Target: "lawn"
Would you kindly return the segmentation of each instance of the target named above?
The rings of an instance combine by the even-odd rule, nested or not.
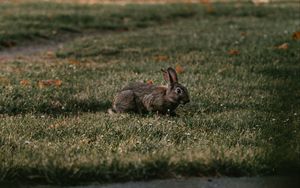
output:
[[[51,41],[70,35],[79,36],[65,44],[63,48],[33,56],[26,56],[0,59],[0,182],[15,181],[57,184],[72,184],[88,182],[108,182],[196,176],[233,176],[288,175],[300,172],[300,41],[292,38],[293,33],[300,30],[300,15],[298,4],[283,4],[256,6],[246,3],[237,5],[233,3],[214,3],[212,9],[200,4],[192,5],[96,5],[92,6],[80,5],[41,3],[29,4],[0,4],[0,42],[1,50],[6,50],[8,46],[30,46],[30,42]],[[178,117],[159,116],[151,114],[123,114],[109,115],[107,111],[117,90],[133,81],[152,81],[156,84],[164,84],[160,69],[168,66],[177,67],[184,69],[179,75],[180,82],[187,86],[191,97],[190,103],[177,109]],[[54,80],[50,84],[42,80]]]

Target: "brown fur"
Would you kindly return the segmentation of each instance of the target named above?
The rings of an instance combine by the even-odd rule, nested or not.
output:
[[[139,113],[150,112],[158,112],[164,114],[168,113],[173,114],[175,110],[180,103],[185,103],[189,102],[189,97],[187,89],[183,86],[179,84],[177,79],[177,75],[174,69],[168,67],[167,71],[162,70],[165,80],[169,82],[169,87],[152,85],[144,83],[133,83],[125,87],[119,91],[114,99],[113,106],[113,110],[118,113],[129,112],[135,112]],[[176,89],[178,90],[179,87],[182,92],[181,94],[176,93]]]

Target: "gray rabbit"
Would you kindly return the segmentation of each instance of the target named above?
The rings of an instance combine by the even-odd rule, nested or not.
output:
[[[113,104],[113,108],[108,110],[111,113],[118,112],[116,113],[132,112],[141,113],[150,112],[163,114],[176,115],[175,110],[179,104],[185,104],[190,102],[189,94],[186,88],[178,82],[177,73],[173,68],[169,67],[166,71],[162,69],[164,80],[168,82],[168,86],[164,86],[160,85],[158,86],[151,84],[143,83],[139,82],[130,84],[119,91],[115,97]]]

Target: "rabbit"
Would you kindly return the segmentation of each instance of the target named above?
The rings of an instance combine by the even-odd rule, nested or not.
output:
[[[168,82],[168,86],[157,86],[152,84],[144,83],[139,82],[130,84],[119,91],[115,97],[113,103],[112,109],[108,109],[110,113],[122,113],[127,112],[144,113],[148,112],[152,113],[167,114],[174,116],[176,115],[175,110],[180,104],[185,104],[190,102],[189,94],[187,88],[182,85],[178,82],[177,73],[173,68],[169,67],[167,70],[161,69],[163,73],[164,80]]]

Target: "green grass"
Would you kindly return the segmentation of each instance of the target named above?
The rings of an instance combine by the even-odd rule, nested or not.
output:
[[[72,41],[63,49],[56,52],[56,57],[44,56],[3,61],[0,65],[0,151],[0,181],[23,181],[59,184],[70,184],[95,181],[102,182],[121,181],[188,176],[214,176],[225,175],[229,176],[276,175],[299,173],[300,167],[300,52],[300,42],[292,39],[291,34],[300,29],[299,20],[299,12],[296,6],[269,6],[255,7],[247,3],[237,8],[232,4],[214,4],[214,13],[207,13],[204,7],[197,5],[132,5],[123,7],[100,6],[107,17],[101,17],[95,7],[68,6],[68,14],[72,15],[78,10],[84,10],[84,14],[74,15],[65,23],[76,23],[88,14],[95,19],[103,19],[119,28],[125,27],[122,23],[112,21],[110,15],[121,17],[125,14],[134,20],[143,23],[142,17],[153,18],[155,24],[149,24],[144,28],[134,27],[126,32],[108,32]],[[169,117],[150,115],[125,114],[111,116],[106,113],[117,90],[132,81],[140,80],[144,81],[152,80],[157,84],[164,83],[159,69],[177,65],[183,66],[185,70],[178,78],[190,91],[191,103],[176,110],[180,117]],[[36,83],[46,79],[62,79],[62,87],[39,88]],[[49,12],[54,16],[64,13],[64,5],[50,4]],[[38,10],[46,5],[25,4],[13,7],[17,10],[24,6],[29,10]],[[273,47],[286,42],[290,45],[286,51]],[[93,20],[91,28],[102,31],[103,27],[96,27],[100,22]],[[240,55],[227,55],[230,49],[240,50]],[[0,10],[1,18],[13,19],[14,15],[8,15]],[[13,35],[19,36],[17,31],[11,29],[12,35],[2,35],[5,40]],[[19,82],[25,79],[32,83],[28,86],[22,86]],[[176,16],[182,9],[188,17]],[[155,56],[168,56],[167,60],[161,61]],[[58,19],[54,27],[65,22]],[[13,26],[1,24],[1,28],[9,28]],[[14,26],[23,29],[22,22]],[[82,26],[81,31],[85,32],[88,26]],[[28,16],[41,13],[33,11]]]
[[[89,5],[66,4],[37,3],[30,4],[23,4],[19,5],[11,4],[6,4],[0,5],[0,9],[1,13],[0,18],[0,49],[10,45],[15,45],[35,39],[51,39],[64,34],[82,33],[88,31],[93,31],[97,30],[108,31],[112,30],[117,31],[123,31],[147,27],[179,18],[190,17],[196,14],[197,8],[190,6],[171,5],[167,6],[152,5],[144,6],[140,6],[132,5],[128,6],[106,5],[98,5],[88,6]]]

